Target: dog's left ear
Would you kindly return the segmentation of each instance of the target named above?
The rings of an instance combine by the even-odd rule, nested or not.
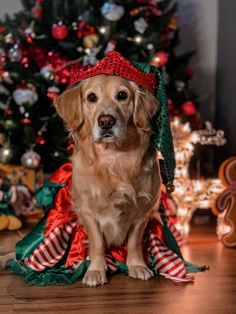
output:
[[[159,102],[154,95],[147,91],[143,91],[137,90],[139,91],[135,92],[134,107],[133,120],[135,125],[140,129],[146,132],[148,132],[150,129],[151,120],[159,110],[160,106]]]

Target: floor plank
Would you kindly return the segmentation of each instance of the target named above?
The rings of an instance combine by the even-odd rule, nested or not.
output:
[[[210,271],[195,274],[195,282],[191,284],[176,284],[159,277],[146,282],[141,281],[129,278],[123,274],[113,275],[108,284],[104,286],[95,288],[90,288],[82,286],[80,280],[71,286],[61,286],[39,287],[25,285],[21,277],[13,276],[8,271],[0,272],[0,314],[17,313],[84,313],[88,314],[93,313],[100,314],[104,313],[113,314],[142,314],[156,313],[165,314],[218,314],[236,314],[236,250],[224,248],[215,235],[215,230],[211,228],[202,228],[200,229],[193,229],[189,244],[182,247],[182,253],[187,260],[200,264],[208,264],[210,267]]]

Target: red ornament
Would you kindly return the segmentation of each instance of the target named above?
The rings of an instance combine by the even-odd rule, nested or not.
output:
[[[92,26],[82,21],[79,21],[78,23],[77,32],[77,36],[79,39],[83,38],[88,35],[95,34],[95,28]]]
[[[45,138],[41,135],[38,134],[36,137],[36,142],[41,145],[44,145],[46,142]]]
[[[8,116],[12,116],[13,114],[13,110],[11,109],[7,109],[6,112],[7,117]]]
[[[68,29],[66,25],[65,25],[61,22],[57,23],[59,24],[54,24],[52,28],[52,37],[58,40],[62,40],[66,38],[68,34]]]
[[[52,86],[48,88],[47,93],[47,97],[52,101],[54,101],[59,94],[60,93],[60,89],[55,86]]]
[[[30,125],[31,123],[31,119],[27,118],[24,118],[21,120],[24,125]]]
[[[172,110],[171,111],[175,109],[173,101],[170,99],[169,98],[167,103],[168,107],[168,110]]]
[[[36,3],[34,7],[32,8],[31,13],[34,18],[40,20],[42,20],[43,16],[43,13],[41,5],[42,1],[43,0],[36,0]]]
[[[168,54],[164,51],[160,51],[156,53],[156,55],[152,61],[151,64],[157,67],[165,66],[167,63],[169,58]]]
[[[192,78],[194,73],[193,74],[193,70],[190,68],[187,69],[187,74],[189,78]]]
[[[194,102],[192,101],[187,101],[185,102],[181,105],[181,106],[183,113],[187,116],[192,116],[192,115],[196,114],[196,106]]]

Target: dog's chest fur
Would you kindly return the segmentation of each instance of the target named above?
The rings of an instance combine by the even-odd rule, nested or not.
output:
[[[79,154],[75,157],[77,161],[73,163],[73,185],[74,189],[73,193],[77,193],[75,199],[78,200],[74,207],[83,224],[83,215],[88,214],[93,216],[97,223],[101,232],[104,236],[107,246],[114,245],[121,245],[124,241],[130,229],[135,222],[146,217],[150,210],[153,203],[158,196],[157,194],[159,182],[159,171],[154,152],[148,155],[143,159],[139,160],[140,156],[136,152],[130,153],[105,151],[97,158],[96,162],[90,164]]]

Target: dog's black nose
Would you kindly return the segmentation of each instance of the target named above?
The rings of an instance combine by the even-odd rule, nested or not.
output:
[[[100,117],[99,115],[98,121],[98,125],[101,129],[105,129],[106,130],[110,129],[114,126],[116,121],[115,117],[114,117],[111,115],[101,115]]]

